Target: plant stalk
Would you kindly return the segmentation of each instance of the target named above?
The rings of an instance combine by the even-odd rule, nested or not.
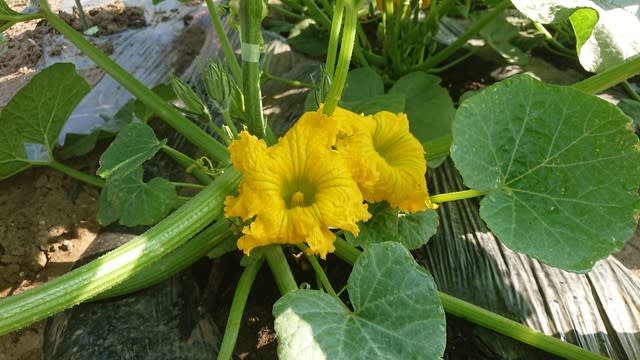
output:
[[[592,76],[573,85],[574,88],[589,94],[596,94],[609,88],[612,87],[625,80],[640,73],[640,56],[637,56],[621,64],[608,69],[598,74]]]
[[[224,199],[238,184],[241,174],[229,167],[226,172],[189,201],[162,221],[130,242],[91,262],[44,284],[19,294],[0,300],[0,335],[3,335],[64,310],[91,298],[137,273],[173,251],[215,219],[221,214]]]
[[[562,357],[567,359],[586,360],[602,360],[608,358],[553,337],[544,334],[519,323],[477,306],[452,296],[439,292],[439,297],[446,312],[453,315],[464,319],[537,348]]]
[[[175,149],[167,145],[163,145],[161,149],[162,151],[177,163],[177,164],[186,169],[187,173],[188,173],[194,177],[201,183],[205,185],[209,184],[213,181],[209,175],[203,170],[201,165],[196,161],[190,157]]]
[[[245,306],[253,283],[264,261],[264,257],[259,257],[258,259],[254,259],[244,270],[240,278],[235,291],[223,338],[217,360],[227,360],[232,358],[240,327]]]
[[[357,22],[357,11],[352,4],[345,3],[345,22],[342,36],[339,56],[334,75],[323,109],[323,113],[330,116],[332,114],[338,103],[345,85],[355,41]]]
[[[69,176],[90,185],[100,188],[104,187],[105,181],[99,178],[85,173],[53,160],[46,164],[48,166],[59,171],[60,171]]]
[[[462,200],[477,197],[484,196],[485,192],[480,191],[476,190],[465,190],[461,191],[447,193],[432,195],[429,198],[432,203],[442,203],[451,201]]]
[[[242,72],[229,40],[225,31],[217,8],[213,2],[213,0],[208,0],[206,1],[211,20],[221,45],[221,48],[233,75],[237,83],[242,83]]]
[[[271,270],[277,285],[281,294],[284,295],[289,292],[297,290],[298,286],[293,275],[280,245],[272,245],[265,247],[265,257]]]
[[[452,55],[459,49],[465,45],[468,40],[472,37],[480,30],[487,25],[497,17],[502,14],[504,10],[508,8],[511,4],[511,0],[504,0],[480,19],[466,32],[459,37],[452,43],[434,55],[430,57],[423,63],[410,68],[408,72],[417,71],[426,71],[438,65]]]
[[[204,131],[183,116],[180,112],[163,100],[160,96],[149,89],[83,37],[67,24],[51,12],[46,0],[40,0],[40,6],[45,19],[59,32],[82,52],[97,64],[102,69],[153,111],[169,125],[212,158],[223,164],[229,164],[229,154],[227,148],[211,137]]]
[[[261,139],[265,138],[266,130],[266,124],[263,116],[262,107],[262,99],[260,85],[260,71],[259,67],[260,47],[262,42],[261,33],[262,5],[262,0],[240,0],[240,11],[242,58],[242,78],[243,92],[245,100],[245,110],[247,126],[250,133]]]
[[[234,233],[230,230],[228,221],[224,219],[219,219],[214,223],[206,228],[172,252],[141,271],[134,274],[119,284],[109,289],[90,299],[90,301],[100,300],[117,296],[128,294],[148,287],[156,284],[166,279],[183,270],[225,241],[234,237]]]

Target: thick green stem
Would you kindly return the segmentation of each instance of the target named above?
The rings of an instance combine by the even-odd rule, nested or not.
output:
[[[345,3],[345,23],[342,36],[340,51],[335,73],[332,81],[331,86],[324,104],[323,113],[327,115],[331,115],[339,102],[341,95],[345,85],[352,53],[353,52],[357,23],[357,10],[351,4]]]
[[[298,286],[282,250],[281,246],[277,245],[271,245],[266,247],[265,248],[265,256],[281,294],[283,295],[289,292],[297,290]]]
[[[64,173],[69,176],[88,184],[100,188],[104,187],[105,181],[97,177],[90,175],[72,168],[53,160],[47,164],[48,166]]]
[[[467,41],[497,17],[502,14],[504,10],[508,8],[511,4],[511,0],[505,0],[497,5],[496,7],[486,14],[480,19],[466,32],[459,37],[452,43],[436,54],[430,57],[423,63],[415,66],[409,69],[409,72],[416,71],[426,71],[436,66],[451,56],[459,49],[465,45]]]
[[[231,359],[233,354],[239,331],[245,306],[253,283],[264,260],[261,256],[257,259],[253,259],[250,263],[244,270],[237,285],[224,334],[217,360],[223,360]]]
[[[265,137],[266,131],[266,124],[264,120],[262,109],[262,99],[260,85],[260,71],[259,67],[260,47],[262,42],[261,33],[262,5],[262,0],[240,0],[241,45],[242,49],[242,77],[243,91],[245,102],[245,111],[247,126],[250,133],[261,139]]]
[[[137,273],[173,251],[215,219],[222,213],[224,199],[238,184],[241,174],[229,167],[224,173],[187,203],[156,225],[130,242],[90,263],[30,290],[0,300],[0,335],[8,333],[59,312],[91,298]]]
[[[607,357],[597,354],[561,340],[544,334],[519,323],[482,308],[467,302],[441,292],[439,292],[439,297],[446,312],[455,316],[460,317],[494,331],[553,354],[569,359],[584,360],[588,360],[607,359]]]
[[[484,192],[476,190],[466,190],[462,191],[448,193],[433,195],[429,198],[432,203],[440,203],[452,201],[461,200],[477,197],[484,196],[485,194]]]
[[[443,307],[446,312],[482,326],[501,334],[556,355],[571,359],[579,360],[586,359],[588,360],[605,359],[607,358],[574,345],[544,334],[507,318],[464,301],[444,293],[438,292]],[[349,263],[354,264],[361,251],[353,247],[341,239],[336,239],[334,244],[336,248],[335,254],[342,259]]]
[[[573,85],[574,88],[589,94],[596,94],[611,87],[612,87],[625,80],[640,73],[640,56],[638,56],[621,64],[606,70],[600,73],[590,77]]]
[[[187,119],[177,110],[165,101],[157,94],[149,89],[83,37],[67,24],[50,11],[46,0],[40,0],[41,10],[49,23],[102,69],[153,111],[169,125],[212,158],[224,164],[229,164],[229,154],[225,146],[221,144],[210,136],[204,131]]]
[[[208,0],[206,1],[211,20],[221,45],[221,48],[233,75],[237,83],[242,83],[242,74],[241,69],[229,40],[224,29],[218,10],[212,0]]]
[[[208,253],[210,253],[214,248],[222,243],[235,237],[229,226],[229,222],[224,219],[220,219],[206,228],[172,252],[141,271],[137,272],[116,286],[107,290],[90,300],[93,301],[123,295],[146,288],[170,277],[183,270]]]

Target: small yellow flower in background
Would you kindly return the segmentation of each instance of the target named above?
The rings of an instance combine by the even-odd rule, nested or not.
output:
[[[426,207],[437,208],[429,200],[425,179],[426,165],[423,146],[409,131],[409,123],[405,114],[395,114],[383,111],[371,116],[358,115],[343,109],[337,109],[333,117],[339,120],[340,131],[337,139],[336,148],[343,156],[349,165],[353,175],[365,199],[370,202],[386,201],[392,206],[406,212],[424,211]]]
[[[229,147],[233,164],[243,175],[237,197],[230,196],[225,199],[225,213],[227,217],[238,216],[245,220],[254,219],[251,223],[243,228],[243,235],[238,241],[238,247],[247,254],[256,247],[271,244],[293,244],[306,242],[311,252],[319,254],[323,258],[334,249],[335,234],[329,230],[335,228],[347,230],[356,235],[360,232],[356,223],[371,218],[366,205],[356,183],[351,175],[343,158],[332,148],[335,143],[338,129],[336,120],[314,111],[304,114],[293,127],[274,145],[268,148],[265,142],[245,132],[240,133],[240,139],[233,142]]]

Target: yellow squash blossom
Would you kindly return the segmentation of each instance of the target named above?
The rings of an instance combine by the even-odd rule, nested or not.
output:
[[[426,207],[437,208],[430,203],[425,180],[426,166],[423,146],[409,131],[409,123],[405,114],[395,114],[385,111],[379,112],[371,116],[358,115],[343,109],[337,109],[332,116],[340,121],[340,132],[337,139],[336,148],[343,156],[349,165],[353,175],[366,201],[372,202],[387,201],[392,207],[396,207],[405,212],[412,212],[423,211]]]
[[[293,244],[306,242],[310,250],[323,258],[334,249],[335,236],[331,228],[345,229],[357,235],[359,231],[356,222],[370,219],[366,204],[342,157],[333,148],[337,134],[337,121],[315,111],[303,115],[292,129],[283,136],[275,146],[267,147],[265,142],[245,132],[240,133],[240,139],[233,142],[229,147],[233,164],[243,175],[237,197],[230,196],[225,199],[225,213],[227,217],[238,216],[245,220],[254,220],[243,228],[243,235],[238,241],[238,247],[247,254],[256,247],[271,244]]]

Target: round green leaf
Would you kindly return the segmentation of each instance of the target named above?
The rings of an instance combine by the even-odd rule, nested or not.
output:
[[[300,290],[287,294],[274,304],[275,327],[279,342],[278,354],[280,359],[436,359],[442,356],[445,346],[445,318],[432,277],[417,265],[407,250],[399,243],[388,242],[369,246],[358,259],[355,264],[347,286],[354,312],[350,311],[338,300],[323,292],[315,290]]]
[[[620,249],[636,229],[638,202],[637,188],[640,178],[640,155],[637,137],[628,130],[630,119],[612,104],[571,88],[547,85],[522,74],[498,83],[464,102],[457,112],[454,128],[454,141],[451,154],[466,183],[470,187],[488,193],[481,203],[480,214],[490,228],[508,247],[535,257],[545,263],[571,271],[582,272],[590,270],[596,261]]]

